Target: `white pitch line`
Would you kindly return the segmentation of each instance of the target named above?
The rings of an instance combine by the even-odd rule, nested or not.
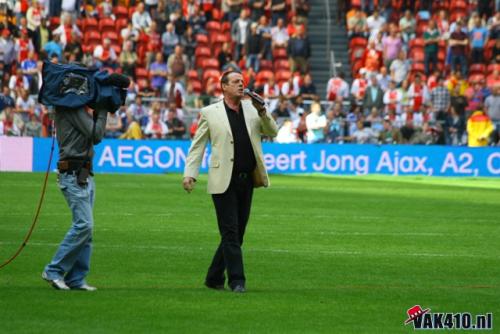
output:
[[[299,250],[279,249],[277,248],[271,249],[248,248],[244,251],[251,253],[253,252],[276,253],[299,254],[309,254],[314,255],[318,254],[327,255],[342,255],[351,256],[374,257],[459,257],[489,259],[499,260],[497,256],[491,256],[472,254],[463,254],[419,253],[392,253],[382,252],[372,253],[355,251],[339,250],[334,250],[330,251],[326,250]],[[113,245],[100,244],[93,246],[98,249],[102,248],[106,249],[128,249],[151,250],[168,250],[176,252],[183,252],[196,253],[199,251],[213,251],[213,248],[193,247],[186,247],[155,245],[124,245],[119,244]],[[26,246],[55,247],[59,245],[58,243],[35,242],[31,242]],[[16,245],[19,243],[11,242],[0,242],[0,245]]]
[[[463,234],[455,233],[435,232],[437,233],[427,232],[353,232],[331,231],[318,231],[302,231],[299,233],[308,235],[347,236],[373,236],[375,237],[384,236],[405,237],[403,236],[414,237],[455,237],[464,236]],[[180,229],[170,225],[166,228],[158,228],[148,229],[147,232],[184,233],[206,233],[206,230]],[[296,234],[296,231],[288,231],[280,229],[269,229],[260,227],[260,230],[253,230],[251,234],[268,235],[274,231],[278,231],[282,234]],[[24,231],[26,228],[6,226],[0,226],[0,230],[17,231]],[[56,227],[51,228],[43,227],[38,227],[36,231],[63,231],[63,229]],[[97,227],[95,231],[103,232],[114,231],[114,229]],[[475,235],[475,237],[481,237],[488,236],[490,235]],[[132,232],[135,230],[127,230]]]

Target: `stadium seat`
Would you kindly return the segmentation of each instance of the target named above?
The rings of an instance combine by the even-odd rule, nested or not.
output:
[[[86,31],[84,34],[84,43],[86,44],[90,44],[94,45],[97,44],[101,44],[101,34],[97,31]]]
[[[109,18],[104,18],[99,21],[99,31],[102,33],[107,32],[111,32],[116,33],[116,24],[114,20]]]
[[[135,69],[135,73],[137,80],[142,79],[148,79],[149,77],[149,72],[146,68],[138,67]]]
[[[225,34],[231,31],[231,23],[226,21],[222,23],[221,30],[222,33]]]
[[[424,49],[421,49],[415,48],[411,50],[410,53],[409,57],[415,62],[423,62],[425,59],[425,54],[423,50]]]
[[[416,62],[418,63],[413,63],[411,67],[411,72],[414,73],[418,72],[419,73],[425,73],[425,65],[422,63],[420,63]]]
[[[459,1],[452,1],[449,8],[451,12],[452,11],[458,10],[467,11],[467,4],[466,2],[462,0],[457,0]]]
[[[216,21],[221,21],[222,19],[222,14],[220,9],[218,8],[213,8],[211,14],[212,12],[212,19]]]
[[[200,81],[196,80],[191,80],[188,82],[192,85],[193,91],[199,94],[203,93],[202,92],[202,85]]]
[[[469,68],[469,73],[470,75],[477,74],[484,74],[486,71],[486,66],[483,64],[471,64]]]
[[[288,54],[286,49],[284,48],[275,48],[272,52],[274,60],[282,59],[286,59],[288,58]]]
[[[103,39],[107,38],[110,39],[112,44],[119,44],[118,34],[114,31],[107,31],[102,33],[102,39]]]
[[[218,59],[214,58],[207,58],[202,61],[202,69],[205,71],[209,69],[214,69],[218,71],[220,69],[220,65]]]
[[[366,47],[368,43],[367,39],[366,39],[362,37],[353,37],[349,43],[349,49],[353,49],[356,47],[361,47],[366,48]]]
[[[149,88],[149,80],[145,78],[140,78],[142,79],[137,79],[137,81],[136,82],[139,88],[139,90],[143,91],[144,90],[147,88]]]
[[[486,80],[486,78],[484,74],[472,74],[474,75],[470,75],[468,79],[469,83],[472,83],[484,81]]]
[[[212,57],[211,53],[211,49],[207,47],[197,47],[195,51],[195,66],[198,68],[202,68],[203,61],[208,58],[210,58]]]
[[[210,48],[206,47],[197,47],[195,51],[195,56],[198,57],[211,57],[211,52]]]
[[[127,27],[129,20],[126,18],[120,18],[122,19],[117,19],[116,22],[115,27],[116,25],[116,31],[120,37],[121,33],[121,30]]]
[[[427,28],[428,26],[428,21],[427,21],[421,20],[423,21],[419,21],[417,25],[416,32],[417,36],[421,37]]]
[[[269,79],[271,77],[274,75],[272,71],[262,70],[263,71],[259,71],[256,76],[256,81],[261,84],[262,84],[266,83]]]
[[[197,70],[189,70],[187,74],[187,76],[190,81],[193,80],[199,80],[199,76]]]
[[[488,65],[487,69],[487,73],[490,74],[494,73],[495,71],[499,71],[500,73],[500,64],[492,64]]]
[[[276,81],[279,83],[287,81],[291,78],[292,74],[290,71],[282,70],[281,70],[276,73]]]
[[[117,54],[118,58],[122,50],[122,48],[120,44],[112,44],[111,47],[115,50],[116,56]]]
[[[196,39],[197,45],[199,48],[200,46],[207,47],[209,46],[209,41],[207,35],[199,33],[199,34],[196,35]]]
[[[206,30],[210,33],[208,34],[215,32],[221,32],[221,25],[219,22],[215,21],[210,21],[206,23]]]
[[[273,69],[273,62],[269,60],[263,59],[261,59],[260,64],[260,69],[263,70],[268,70],[272,71]]]
[[[209,78],[213,78],[217,83],[220,79],[221,74],[219,70],[213,69],[208,69],[204,71],[202,78],[205,83],[207,82]]]
[[[416,47],[417,48],[424,48],[425,45],[424,40],[423,38],[415,38],[410,40],[408,45],[409,45],[410,50]]]
[[[113,12],[117,20],[122,19],[129,19],[129,13],[127,7],[119,5],[119,6],[114,7]]]
[[[99,28],[98,21],[94,18],[86,18],[85,20],[84,18],[82,25],[83,25],[83,29],[85,33],[92,31],[94,31],[99,32]]]
[[[274,62],[274,66],[275,72],[276,72],[280,70],[290,70],[290,64],[288,60],[286,59],[281,59]]]
[[[485,59],[491,59],[493,56],[493,49],[496,42],[494,39],[492,39],[488,41],[484,51],[484,55]]]

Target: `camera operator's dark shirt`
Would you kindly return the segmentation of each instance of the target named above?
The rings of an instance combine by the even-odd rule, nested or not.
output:
[[[107,109],[100,109],[96,110],[97,116],[94,135],[92,139],[93,123],[93,118],[84,108],[76,109],[67,109],[56,107],[55,121],[56,131],[59,149],[60,160],[74,159],[75,160],[82,160],[87,157],[93,157],[94,152],[93,145],[97,144],[103,139],[107,117]]]

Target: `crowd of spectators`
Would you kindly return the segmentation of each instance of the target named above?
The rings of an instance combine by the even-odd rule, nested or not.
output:
[[[329,80],[325,94],[317,91],[309,70],[310,44],[307,34],[309,4],[307,0],[147,0],[143,3],[130,0],[77,1],[73,0],[0,1],[0,74],[2,90],[0,96],[0,135],[49,136],[51,128],[47,109],[35,101],[41,82],[42,61],[75,62],[128,75],[131,79],[126,105],[108,117],[106,136],[110,138],[140,139],[145,138],[188,139],[196,130],[196,110],[221,98],[219,79],[222,72],[229,69],[241,70],[248,87],[263,95],[281,128],[276,141],[282,143],[411,143],[415,144],[484,145],[497,143],[500,124],[500,53],[500,12],[494,10],[492,1],[479,0],[423,1],[387,0],[339,1],[339,9],[347,12],[338,20],[347,27],[353,80],[350,84],[341,72]]]
[[[341,73],[329,80],[325,97],[332,104],[322,123],[324,130],[324,140],[328,142],[440,144],[480,146],[499,144],[500,115],[500,2],[484,0],[447,0],[433,1],[385,0],[356,0],[352,1],[341,1],[340,8],[345,10],[345,20],[338,19],[340,24],[345,24],[349,39],[349,52],[353,81],[350,86]],[[348,101],[350,107],[342,108]]]
[[[283,90],[292,91],[290,84],[295,74],[295,83],[308,72],[308,59],[310,55],[310,45],[307,35],[308,0],[147,0],[143,2],[128,0],[79,1],[75,0],[0,0],[0,83],[2,90],[0,97],[0,135],[50,135],[48,111],[35,100],[41,85],[41,71],[44,60],[55,62],[75,62],[102,70],[123,73],[132,79],[128,92],[126,105],[115,115],[109,115],[107,136],[114,138],[189,138],[185,120],[196,117],[190,112],[221,98],[219,79],[222,72],[229,69],[241,70],[250,88],[262,92],[266,89],[266,98],[275,99]],[[31,131],[30,122],[40,123],[40,131]]]

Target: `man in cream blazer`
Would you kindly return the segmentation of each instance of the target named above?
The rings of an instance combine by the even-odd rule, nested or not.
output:
[[[205,281],[207,288],[224,289],[226,270],[229,286],[233,292],[245,292],[245,279],[241,248],[243,237],[249,216],[254,187],[269,186],[269,181],[264,162],[261,144],[261,135],[275,137],[278,130],[275,122],[266,108],[252,99],[243,99],[243,78],[240,72],[230,71],[223,74],[221,83],[224,99],[201,110],[201,117],[186,162],[183,184],[184,189],[189,192],[194,188],[207,143],[211,142],[211,154],[209,162],[208,191],[212,196],[216,212],[221,239],[219,246],[214,256]]]

